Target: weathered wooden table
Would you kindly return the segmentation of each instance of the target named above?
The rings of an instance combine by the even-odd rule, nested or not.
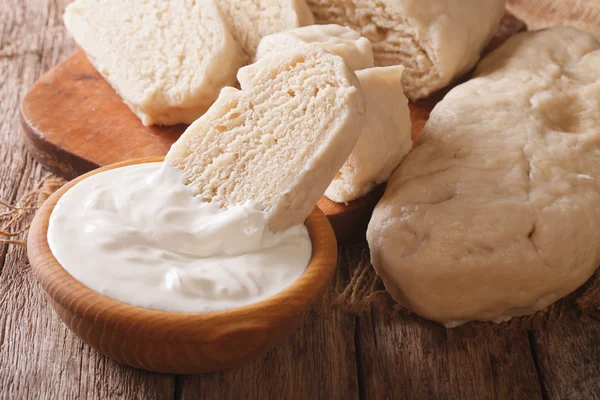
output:
[[[450,330],[414,317],[398,316],[387,319],[378,311],[359,317],[345,311],[337,303],[360,259],[365,259],[365,245],[342,248],[336,276],[327,294],[300,329],[287,340],[264,356],[239,369],[198,376],[178,376],[154,374],[123,366],[95,352],[66,329],[53,312],[30,270],[24,248],[0,243],[0,399],[70,399],[75,398],[176,399],[335,399],[458,398],[587,399],[600,398],[600,321],[589,318],[581,319],[576,310],[565,311],[557,322],[540,329],[474,324]],[[19,128],[19,104],[27,90],[41,74],[72,53],[74,46],[63,28],[61,15],[67,0],[0,0],[0,197],[11,202],[30,190],[46,172],[25,151]]]

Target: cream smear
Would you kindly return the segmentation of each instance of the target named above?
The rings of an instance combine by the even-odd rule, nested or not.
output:
[[[48,243],[55,258],[72,276],[86,286],[110,298],[139,307],[176,312],[206,312],[230,309],[258,302],[276,294],[297,280],[307,267],[312,251],[311,242],[305,225],[297,225],[282,232],[272,233],[267,226],[268,215],[256,204],[250,203],[225,209],[197,200],[191,188],[185,185],[182,173],[171,165],[160,163],[145,163],[109,170],[89,177],[76,184],[60,198],[51,215],[48,230]]]

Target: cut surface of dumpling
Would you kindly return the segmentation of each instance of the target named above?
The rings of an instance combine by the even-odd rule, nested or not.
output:
[[[325,195],[335,202],[346,203],[368,194],[376,185],[386,182],[412,147],[410,114],[407,99],[403,92],[401,80],[404,69],[403,65],[365,69],[356,72],[367,102],[367,111],[365,123],[360,137],[353,151],[328,188]]]
[[[305,0],[215,0],[223,13],[235,38],[239,42],[247,56],[247,60],[252,60],[255,54],[261,38],[267,35],[299,27],[314,24],[314,18]]]
[[[479,58],[480,52],[495,33],[504,14],[506,0],[307,0],[318,24],[337,24],[351,27],[372,42],[376,66],[384,66],[401,64],[406,67],[403,84],[407,97],[412,100],[426,97],[434,91],[447,85],[454,79],[470,69]]]
[[[222,87],[234,84],[237,70],[243,65],[244,56],[216,5],[212,0],[78,0],[66,7],[64,19],[67,28],[85,52],[88,58],[138,117],[144,125],[190,123],[202,115],[216,99]]]
[[[241,90],[226,87],[209,111],[188,128],[167,154],[166,161],[182,170],[188,182],[203,200],[216,203],[223,207],[252,201],[260,203],[270,215],[269,226],[272,231],[280,231],[304,221],[356,144],[363,126],[366,107],[357,77],[340,57],[320,49],[302,47],[280,52],[241,69],[238,74]]]

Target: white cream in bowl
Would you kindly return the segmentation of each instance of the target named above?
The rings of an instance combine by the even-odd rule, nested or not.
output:
[[[55,258],[73,277],[88,287],[110,298],[139,307],[176,312],[208,312],[234,308],[258,302],[274,295],[289,286],[304,272],[311,258],[312,247],[306,226],[298,225],[274,234],[267,227],[268,215],[256,204],[249,203],[226,209],[195,199],[193,190],[184,184],[181,172],[166,163],[144,163],[113,169],[93,175],[77,183],[60,198],[49,219],[48,243]]]

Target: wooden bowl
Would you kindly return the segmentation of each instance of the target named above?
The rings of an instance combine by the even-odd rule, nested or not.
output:
[[[128,305],[106,297],[85,286],[74,278],[57,262],[48,245],[47,232],[50,214],[60,197],[76,183],[87,177],[106,170],[133,164],[162,161],[164,157],[153,157],[117,163],[91,172],[70,182],[48,198],[35,216],[29,232],[27,250],[33,272],[50,299],[52,306],[63,322],[85,342],[98,351],[127,365],[157,372],[182,374],[208,372],[234,367],[262,354],[297,329],[311,307],[324,292],[333,274],[337,259],[337,244],[332,228],[324,214],[316,207],[306,221],[313,248],[312,256],[306,271],[290,286],[272,297],[251,305],[224,311],[204,313],[177,313],[151,310]]]

